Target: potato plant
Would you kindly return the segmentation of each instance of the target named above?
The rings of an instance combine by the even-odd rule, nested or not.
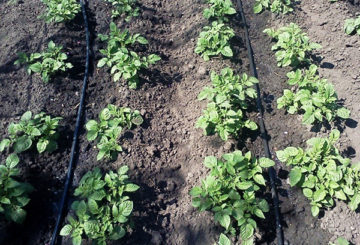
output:
[[[345,20],[345,22],[344,29],[346,34],[351,35],[357,33],[359,36],[360,34],[360,16],[354,19],[349,19]]]
[[[295,86],[296,90],[285,89],[282,97],[278,98],[277,103],[277,109],[285,108],[289,114],[303,113],[303,123],[308,125],[319,123],[326,121],[331,122],[336,118],[347,119],[350,115],[350,111],[344,107],[338,104],[338,100],[337,95],[332,84],[328,83],[326,79],[320,79],[317,73],[317,65],[311,65],[308,70],[303,71],[300,69],[288,73],[287,75],[289,79],[287,84]]]
[[[289,147],[281,151],[276,152],[278,159],[283,162],[292,167],[289,176],[291,186],[297,186],[302,188],[303,194],[310,200],[312,216],[317,216],[322,208],[329,208],[333,207],[335,198],[349,203],[349,207],[353,210],[357,209],[360,203],[360,163],[351,165],[350,159],[341,157],[338,149],[334,145],[339,138],[340,134],[339,130],[335,130],[330,133],[329,138],[313,138],[307,141],[308,148],[304,150],[301,148]]]
[[[275,55],[279,66],[288,66],[297,67],[304,64],[309,64],[309,55],[311,51],[322,47],[316,43],[310,42],[309,38],[306,33],[302,32],[302,31],[295,23],[290,23],[288,26],[282,27],[277,30],[273,29],[265,29],[264,32],[274,39],[277,43],[272,46],[272,50],[276,51]]]
[[[243,243],[241,244],[253,244],[253,235],[257,225],[254,217],[265,219],[264,213],[269,211],[269,207],[267,201],[256,197],[256,193],[260,191],[260,186],[265,186],[266,182],[262,174],[263,168],[267,168],[274,165],[273,161],[266,158],[256,159],[251,156],[251,152],[247,152],[244,156],[241,151],[235,151],[232,153],[224,154],[221,159],[211,156],[205,158],[204,165],[211,170],[209,174],[202,182],[200,186],[196,186],[189,192],[193,199],[193,206],[201,211],[209,210],[214,213],[214,218],[225,230],[227,234],[234,235],[240,232],[240,237]],[[228,244],[227,239],[219,237],[223,242],[219,244]]]
[[[62,52],[62,46],[56,46],[54,42],[50,41],[48,44],[48,49],[41,53],[34,53],[29,56],[22,52],[18,53],[19,59],[15,61],[14,65],[27,64],[27,70],[28,74],[35,73],[39,73],[45,83],[49,82],[52,76],[61,71],[65,71],[73,67],[73,66],[70,62],[66,62],[67,58],[68,58],[66,54]]]
[[[47,12],[46,12],[39,17],[42,18],[48,23],[53,22],[64,22],[69,21],[75,18],[75,17],[80,11],[80,5],[78,1],[76,0],[41,0],[47,7]]]
[[[97,160],[101,160],[103,158],[112,159],[116,157],[118,152],[122,152],[122,148],[119,144],[119,138],[124,128],[131,129],[133,125],[140,125],[143,123],[143,119],[140,114],[137,110],[133,111],[129,108],[118,107],[114,105],[110,104],[100,112],[99,117],[100,121],[91,120],[86,123],[87,135],[87,139],[90,141],[96,141],[99,152],[97,156]]]
[[[139,16],[139,9],[140,8],[136,7],[137,0],[105,0],[108,2],[112,4],[114,8],[112,11],[112,18],[118,18],[116,17],[126,16],[125,19],[126,22],[129,22],[133,16],[134,17]]]
[[[221,233],[219,239],[218,243],[213,244],[215,245],[231,245],[231,241],[230,240],[225,234]]]
[[[291,0],[256,0],[255,4],[253,8],[254,13],[257,14],[262,12],[265,10],[270,10],[271,12],[279,14],[279,13],[286,14],[293,11],[293,10],[292,6],[295,1]]]
[[[110,24],[110,30],[109,35],[99,34],[98,35],[101,41],[107,41],[109,46],[114,47],[118,46],[123,47],[127,47],[135,45],[137,43],[144,45],[148,44],[148,41],[143,37],[139,34],[137,34],[131,35],[128,30],[121,31],[121,30],[117,28],[116,24],[112,21]]]
[[[133,203],[126,194],[137,191],[140,187],[130,182],[127,174],[128,170],[128,166],[121,166],[116,173],[111,171],[103,176],[99,168],[96,168],[92,171],[87,172],[80,181],[78,186],[75,190],[74,195],[78,199],[71,204],[71,213],[67,218],[68,223],[60,231],[60,236],[71,236],[73,245],[82,245],[82,238],[87,238],[93,241],[93,244],[106,245],[106,240],[118,240],[125,236],[130,218],[133,208]]]
[[[23,208],[29,203],[30,199],[28,196],[31,191],[33,191],[33,187],[29,184],[20,182],[16,180],[16,177],[19,176],[20,172],[18,168],[15,167],[19,164],[19,159],[16,154],[12,154],[7,157],[5,164],[0,164],[0,214],[3,214],[7,220],[22,224],[26,217],[26,212]]]
[[[254,130],[258,129],[256,123],[246,118],[245,112],[249,106],[249,99],[253,99],[257,97],[255,89],[251,87],[259,81],[256,78],[247,76],[245,73],[240,77],[239,75],[235,75],[232,69],[228,68],[223,68],[220,75],[213,72],[211,74],[212,87],[205,87],[201,92],[198,97],[199,100],[207,99],[209,102],[206,109],[203,111],[203,115],[199,118],[196,124],[196,128],[202,128],[205,135],[211,135],[218,133],[222,140],[227,140],[230,135],[237,138],[241,131],[245,127]]]
[[[23,152],[29,149],[34,145],[36,145],[37,150],[39,153],[48,152],[52,152],[57,149],[57,140],[59,136],[57,130],[59,126],[59,121],[63,118],[59,117],[52,117],[42,112],[33,116],[31,111],[26,111],[22,116],[18,123],[11,123],[8,128],[8,138],[3,139],[0,143],[0,152],[3,152],[6,148],[11,148],[14,152],[19,153]]]
[[[132,89],[137,89],[139,82],[139,76],[138,74],[141,69],[150,67],[148,65],[154,64],[161,59],[158,55],[152,54],[146,57],[141,57],[135,52],[128,49],[136,43],[142,44],[146,44],[149,42],[146,39],[138,34],[132,35],[126,30],[122,32],[117,28],[115,23],[112,22],[110,25],[110,35],[99,35],[100,39],[104,41],[107,41],[107,45],[106,49],[101,49],[100,51],[105,57],[99,60],[97,66],[102,67],[106,65],[107,67],[111,68],[111,73],[113,77],[114,82],[118,82],[121,78],[128,82],[129,87]]]
[[[204,8],[203,15],[206,19],[216,19],[220,22],[227,22],[228,20],[227,15],[232,15],[236,14],[236,11],[232,4],[231,0],[207,0],[207,3],[210,4],[210,7],[205,9]]]
[[[233,57],[233,52],[231,48],[229,43],[230,39],[235,36],[234,30],[223,23],[218,22],[214,20],[210,26],[205,26],[198,39],[196,48],[195,49],[195,53],[199,54],[203,57],[205,61],[209,61],[211,56],[215,56],[221,54],[226,57]]]

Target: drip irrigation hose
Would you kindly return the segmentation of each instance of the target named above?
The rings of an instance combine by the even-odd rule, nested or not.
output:
[[[70,160],[68,166],[68,171],[66,177],[64,188],[61,200],[60,205],[59,211],[55,227],[51,239],[50,245],[55,245],[56,243],[60,227],[62,223],[65,209],[65,205],[67,198],[69,189],[71,185],[71,182],[73,178],[74,169],[77,159],[76,155],[77,149],[77,145],[82,118],[82,115],[85,97],[88,79],[89,70],[90,54],[90,34],[88,24],[88,20],[87,18],[84,0],[79,0],[82,9],[82,13],[84,21],[86,36],[86,57],[85,70],[82,89],[81,92],[80,102],[77,114],[75,129],[73,137],[72,146],[70,156]]]
[[[278,245],[284,245],[284,240],[282,227],[281,222],[279,206],[279,201],[275,182],[276,178],[276,173],[274,168],[270,167],[268,170],[271,186],[271,190],[274,208],[275,212],[276,224],[276,232],[278,243]],[[266,157],[271,159],[271,154],[269,146],[268,137],[263,116],[264,114],[261,98],[260,86],[256,83],[257,98],[256,102],[259,113],[260,131],[260,137],[262,138],[265,155]],[[246,43],[250,65],[250,69],[254,77],[258,78],[258,76],[254,59],[254,54],[252,48],[247,24],[246,19],[243,8],[242,0],[237,0],[237,4],[241,17],[244,26],[245,32]]]

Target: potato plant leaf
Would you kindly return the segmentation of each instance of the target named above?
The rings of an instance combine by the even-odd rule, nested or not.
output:
[[[314,216],[317,216],[322,208],[331,208],[335,204],[334,200],[337,199],[347,202],[352,210],[356,210],[360,204],[360,181],[360,173],[359,164],[351,164],[350,159],[344,158],[340,155],[339,151],[334,145],[339,138],[340,132],[335,130],[330,133],[329,138],[312,138],[307,141],[308,149],[296,148],[287,148],[281,151],[276,152],[278,159],[288,165],[293,167],[290,172],[289,178],[291,186],[297,185],[303,189],[303,193],[311,202],[311,211]]]
[[[133,111],[129,108],[120,107],[110,104],[100,112],[99,117],[99,122],[94,120],[90,120],[86,123],[85,127],[87,131],[87,136],[86,136],[89,141],[96,141],[99,151],[97,157],[98,161],[104,158],[111,159],[116,157],[117,153],[122,151],[122,148],[119,144],[119,138],[124,128],[131,129],[133,125],[138,125],[143,122],[142,116],[141,116],[139,111],[135,110]],[[127,188],[135,188],[135,186],[130,186]]]
[[[202,182],[201,186],[194,186],[190,192],[193,202],[193,206],[201,211],[208,210],[214,212],[214,219],[231,234],[240,232],[241,240],[247,244],[252,244],[254,230],[256,226],[256,221],[251,217],[265,218],[264,213],[269,211],[269,206],[266,200],[257,198],[255,193],[261,190],[258,184],[265,185],[265,180],[262,176],[263,167],[260,165],[260,161],[252,157],[250,152],[243,155],[241,151],[234,151],[234,152],[223,155],[221,159],[217,159],[213,156],[205,158],[204,165],[210,169],[210,173]],[[263,159],[262,162],[264,166],[270,166],[271,162]],[[229,240],[222,236],[221,242],[227,244]]]
[[[30,199],[27,197],[33,190],[32,186],[26,183],[18,182],[18,177],[21,171],[15,167],[19,164],[19,158],[16,154],[12,154],[7,157],[5,164],[0,164],[0,215],[4,215],[7,220],[12,221],[19,224],[23,223],[26,217],[26,212],[23,208],[29,203]]]
[[[205,87],[198,97],[199,100],[207,99],[209,102],[206,109],[203,111],[203,115],[199,118],[196,124],[196,128],[202,128],[205,135],[212,135],[216,133],[220,136],[221,139],[226,140],[231,136],[237,138],[241,132],[243,128],[248,128],[251,130],[256,130],[257,126],[255,122],[251,121],[246,118],[245,112],[248,108],[251,101],[256,98],[256,94],[253,85],[259,82],[257,79],[244,74],[241,76],[235,75],[232,69],[228,68],[222,69],[220,74],[213,72],[211,74],[212,87]]]
[[[231,241],[230,240],[227,236],[222,233],[221,232],[219,239],[218,245],[231,245]]]
[[[203,57],[205,61],[208,61],[212,56],[216,56],[220,54],[224,55],[226,57],[233,57],[233,52],[231,48],[229,43],[231,39],[235,36],[234,30],[223,23],[217,21],[213,21],[211,25],[204,27],[202,32],[201,32],[197,42],[197,45],[195,49],[195,53],[199,54]]]
[[[277,42],[277,43],[272,46],[272,50],[276,51],[275,55],[278,62],[278,66],[291,66],[295,68],[303,64],[309,63],[309,57],[312,50],[317,49],[322,47],[315,43],[311,43],[306,33],[303,33],[299,27],[299,26],[294,23],[291,23],[287,26],[282,27],[277,30],[273,29],[265,29],[264,32]]]
[[[86,173],[79,182],[79,186],[75,190],[75,195],[79,198],[71,204],[71,213],[75,213],[75,217],[68,215],[68,223],[61,229],[60,236],[73,236],[72,245],[79,244],[83,238],[87,238],[97,244],[103,244],[107,240],[118,240],[125,236],[128,226],[128,222],[133,209],[133,203],[125,193],[136,191],[135,185],[130,182],[127,174],[128,168],[123,166],[116,172],[111,171],[103,175],[98,167],[93,170]]]
[[[47,11],[39,17],[45,19],[46,23],[55,22],[66,22],[71,20],[75,18],[75,17],[80,11],[80,4],[75,0],[41,0],[47,7]]]
[[[116,82],[122,79],[126,81],[131,89],[136,89],[139,84],[139,71],[146,68],[162,59],[158,55],[152,54],[146,57],[141,57],[135,52],[130,49],[137,43],[144,45],[148,43],[146,39],[138,34],[131,35],[128,30],[120,31],[114,22],[111,22],[110,27],[110,35],[104,35],[100,34],[100,39],[103,41],[107,41],[107,45],[105,49],[101,49],[99,52],[106,56],[98,61],[97,67],[104,67],[105,65],[110,69],[114,82]],[[123,0],[108,0],[113,2],[115,5],[119,5],[119,1],[125,1]]]
[[[350,117],[350,111],[338,103],[338,98],[333,85],[326,80],[319,77],[317,73],[318,67],[311,64],[309,68],[304,70],[298,69],[287,74],[288,78],[289,78],[288,83],[293,86],[293,91],[288,90],[284,90],[283,96],[277,99],[278,109],[285,108],[289,114],[293,114],[298,113],[303,115],[303,123],[310,125],[324,122],[325,121],[332,122],[335,118],[346,119]]]
[[[301,179],[302,175],[301,170],[300,168],[295,168],[290,171],[289,179],[290,177],[290,184],[291,186],[295,186]]]
[[[49,116],[42,112],[33,116],[31,112],[25,112],[18,123],[11,123],[8,128],[9,137],[2,140],[0,144],[0,151],[3,151],[7,148],[13,149],[15,153],[20,153],[30,149],[35,143],[39,153],[43,153],[44,151],[51,152],[57,149],[57,145],[56,140],[58,139],[58,135],[57,131],[61,117],[57,117],[53,118]]]
[[[66,54],[62,52],[63,46],[56,46],[54,42],[50,41],[46,50],[41,53],[32,53],[29,57],[23,53],[18,53],[19,59],[14,62],[18,65],[23,64],[27,65],[27,70],[29,74],[34,73],[38,73],[42,78],[43,82],[48,83],[51,79],[56,73],[65,71],[73,67],[72,63],[66,62],[67,58]]]

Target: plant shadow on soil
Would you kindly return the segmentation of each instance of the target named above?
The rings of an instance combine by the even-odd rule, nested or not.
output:
[[[177,83],[181,81],[182,80],[182,76],[180,73],[176,73],[172,75],[159,71],[161,70],[155,69],[151,69],[153,70],[145,70],[140,73],[144,75],[140,78],[140,88],[143,84],[147,83],[151,86],[155,86],[157,84],[161,84],[170,87],[173,83]]]
[[[30,195],[31,200],[26,207],[27,215],[25,222],[20,225],[13,223],[10,224],[5,231],[2,244],[12,245],[27,244],[33,244],[29,241],[36,241],[39,235],[39,231],[42,231],[42,238],[46,240],[47,234],[43,232],[48,230],[51,223],[55,223],[54,218],[58,210],[53,198],[54,198],[54,194],[53,190],[49,188],[47,183],[52,182],[54,187],[55,185],[59,190],[62,185],[61,181],[46,173],[39,173],[36,169],[32,169],[27,166],[25,170],[27,176],[29,175],[27,182],[32,184],[35,189]],[[42,240],[41,244],[45,244],[45,240]],[[21,236],[18,235],[20,231]],[[53,220],[50,223],[49,220]]]
[[[333,125],[326,121],[312,125],[310,129],[311,132],[319,133],[323,129],[330,131],[334,129],[336,129],[343,133],[346,127],[352,128],[356,128],[358,124],[358,122],[350,118],[347,119],[335,118],[334,122],[333,120]],[[340,105],[344,102],[341,100],[339,100],[339,103]]]
[[[17,68],[14,64],[14,62],[19,58],[15,57],[13,58],[4,64],[0,66],[0,73],[6,74],[7,73],[13,72],[22,68],[18,67]]]

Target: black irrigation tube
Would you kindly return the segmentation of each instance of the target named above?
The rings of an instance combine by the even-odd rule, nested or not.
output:
[[[284,240],[282,227],[281,222],[279,206],[279,201],[275,182],[276,178],[276,173],[274,167],[269,167],[268,171],[270,179],[272,196],[275,214],[276,222],[276,232],[278,243],[278,245],[284,245]],[[266,131],[264,119],[263,115],[264,113],[261,99],[261,95],[260,88],[259,84],[256,84],[257,98],[256,102],[259,113],[260,131],[264,149],[266,157],[271,159],[271,154],[269,146],[268,137],[267,131]],[[247,24],[245,15],[243,9],[242,0],[237,0],[238,7],[244,27],[245,31],[246,44],[250,63],[250,68],[251,72],[254,77],[258,78],[258,76],[254,59],[254,54],[252,48]]]
[[[90,34],[88,25],[88,21],[86,13],[84,0],[79,0],[81,7],[84,21],[86,36],[86,59],[85,70],[82,89],[81,92],[80,102],[77,115],[75,129],[73,137],[70,159],[63,192],[61,200],[60,205],[55,227],[52,235],[50,245],[55,245],[57,241],[59,230],[62,223],[65,209],[65,205],[73,176],[75,164],[77,160],[76,154],[77,150],[77,145],[82,118],[82,115],[85,97],[88,79],[89,68],[90,56]]]

